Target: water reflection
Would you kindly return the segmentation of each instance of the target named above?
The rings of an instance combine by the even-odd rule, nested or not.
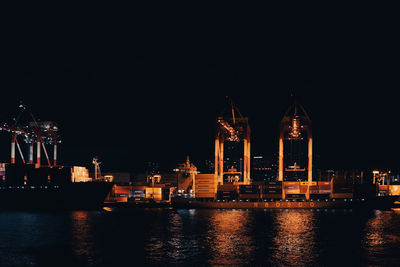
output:
[[[315,214],[308,210],[287,210],[285,211],[277,212],[274,214],[276,230],[274,229],[273,245],[272,249],[273,253],[272,257],[275,264],[296,266],[311,263],[315,261]]]
[[[374,216],[367,221],[365,228],[365,235],[363,239],[363,246],[368,256],[368,260],[371,262],[383,263],[388,264],[398,264],[397,258],[396,261],[390,262],[390,255],[394,253],[400,253],[400,232],[398,226],[400,222],[399,217],[395,212],[395,216],[393,216],[394,211],[380,211],[376,210]]]
[[[148,243],[145,248],[148,253],[150,259],[157,262],[161,260],[165,257],[170,258],[174,260],[179,260],[181,253],[181,248],[182,236],[181,231],[182,225],[180,217],[178,213],[170,213],[165,215],[169,216],[168,217],[168,224],[165,229],[159,229],[155,228],[151,230],[151,234],[149,238]]]
[[[197,252],[198,254],[198,242],[197,237],[194,232],[194,227],[193,225],[195,210],[180,210],[176,211],[161,211],[162,217],[158,218],[169,223],[164,225],[160,229],[160,225],[156,218],[150,223],[148,240],[145,245],[145,250],[148,256],[147,259],[150,264],[160,264],[163,262],[167,261],[174,264],[181,263],[189,257],[194,257]]]
[[[237,210],[228,210],[226,211],[215,211],[209,220],[210,226],[209,230],[207,232],[207,242],[211,249],[210,262],[212,264],[224,264],[222,265],[233,264],[235,265],[248,263],[251,259],[251,255],[254,249],[253,237],[247,232],[252,229],[248,227],[249,220],[251,220],[251,216],[249,216],[247,211]]]
[[[85,211],[73,211],[70,216],[71,220],[71,230],[72,238],[71,243],[73,255],[77,257],[79,261],[87,263],[89,265],[93,264],[95,259],[94,256],[95,252],[94,243],[95,243],[94,236],[91,232],[94,227],[94,222],[92,217],[90,213]]]
[[[137,210],[90,211],[47,213],[0,212],[0,266],[28,265],[45,266],[127,266],[168,265],[199,266],[219,265],[246,266],[328,266],[391,265],[398,266],[400,261],[400,214],[393,212],[347,211],[269,210],[184,210],[138,209]]]

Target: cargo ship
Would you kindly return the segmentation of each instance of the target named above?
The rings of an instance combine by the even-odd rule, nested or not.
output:
[[[320,199],[316,200],[272,199],[259,200],[254,202],[239,200],[227,200],[205,201],[182,199],[176,199],[171,202],[171,206],[175,208],[196,209],[375,209],[386,210],[394,207],[394,202],[399,198],[394,196],[383,196],[385,197],[380,197],[365,199],[355,199],[351,198],[347,199]]]
[[[114,189],[114,200],[105,204],[114,207],[131,207],[158,208],[167,207],[178,208],[234,209],[388,209],[395,207],[395,203],[399,198],[400,185],[383,186],[378,184],[367,183],[363,184],[354,184],[350,182],[336,182],[332,181],[313,181],[309,187],[308,182],[281,181],[257,182],[246,185],[235,183],[226,183],[222,185],[217,185],[216,190],[211,194],[196,193],[190,194],[179,194],[179,187],[159,183],[153,184],[134,184],[122,186],[117,184]],[[197,178],[197,182],[204,181]],[[204,189],[205,183],[201,183]],[[125,199],[120,198],[124,195]]]
[[[224,208],[233,209],[237,208],[242,209],[254,208],[271,209],[353,209],[389,209],[394,206],[394,203],[400,196],[389,194],[389,192],[380,190],[381,186],[373,184],[334,183],[333,181],[313,182],[311,186],[308,186],[308,182],[286,182],[272,181],[270,182],[260,182],[256,184],[244,185],[226,184],[218,186],[218,190],[215,198],[179,199],[174,199],[173,206],[183,208],[215,208],[219,209]]]
[[[113,183],[102,179],[93,179],[88,177],[88,172],[86,168],[77,166],[71,167],[62,166],[44,167],[36,167],[30,164],[6,164],[2,163],[0,169],[0,209],[92,209],[100,207],[111,190]]]
[[[92,159],[95,166],[95,179],[90,178],[87,168],[78,166],[68,167],[57,164],[57,146],[61,142],[57,123],[52,121],[39,121],[33,115],[31,109],[21,102],[18,107],[17,114],[10,123],[0,124],[0,131],[11,134],[11,163],[0,163],[0,209],[91,209],[101,206],[111,190],[113,183],[102,178],[97,179],[97,172],[99,165],[96,158]],[[47,165],[41,165],[41,155],[42,150],[47,160]],[[48,146],[53,147],[53,159],[49,159]],[[24,156],[23,142],[26,146],[29,157]],[[34,153],[36,149],[36,162],[34,162]],[[18,151],[20,160],[17,159]]]

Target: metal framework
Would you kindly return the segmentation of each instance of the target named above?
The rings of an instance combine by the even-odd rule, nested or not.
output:
[[[287,111],[282,119],[280,124],[279,147],[279,161],[278,180],[283,182],[284,173],[284,140],[302,140],[304,133],[306,133],[308,142],[308,163],[307,172],[308,184],[311,185],[312,181],[312,132],[311,121],[307,113],[301,105],[295,100],[293,105],[291,105]],[[286,169],[285,171],[305,171],[305,169],[296,168],[296,164],[293,169]],[[294,112],[290,115],[291,110]],[[299,111],[303,112],[301,115]]]
[[[234,106],[231,100],[232,117],[228,118],[218,117],[217,120],[215,140],[215,174],[218,180],[218,184],[223,184],[224,168],[224,141],[239,142],[243,141],[244,145],[243,155],[243,184],[250,184],[250,127],[248,122],[248,118],[242,117],[238,109]],[[235,114],[235,110],[239,113],[240,117],[236,118]]]
[[[34,144],[36,141],[36,163],[35,165],[38,169],[41,165],[41,153],[42,147],[47,160],[48,166],[57,166],[57,144],[61,142],[58,133],[58,128],[56,122],[38,122],[35,118],[30,110],[23,103],[19,103],[17,116],[13,120],[12,126],[5,123],[0,126],[0,131],[10,132],[12,134],[11,143],[11,165],[16,163],[15,147],[16,145],[23,163],[34,164],[33,158],[34,156]],[[24,142],[28,145],[29,162],[26,161],[18,141],[18,136],[22,137]],[[28,112],[32,121],[27,124],[21,124],[20,119],[25,112]],[[53,165],[50,161],[45,144],[53,145]]]

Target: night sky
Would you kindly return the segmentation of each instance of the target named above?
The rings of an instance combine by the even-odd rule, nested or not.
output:
[[[313,121],[314,151],[321,156],[321,168],[398,168],[400,148],[399,104],[398,17],[393,6],[290,6],[282,7],[259,6],[198,6],[116,7],[86,8],[58,11],[47,17],[36,15],[27,19],[24,12],[18,15],[25,20],[14,19],[3,39],[8,48],[3,50],[5,58],[1,63],[0,87],[1,91],[0,119],[7,122],[15,115],[18,102],[22,99],[39,119],[58,122],[63,142],[59,150],[59,161],[66,165],[90,165],[92,157],[96,155],[101,159],[103,170],[141,172],[146,161],[158,161],[162,169],[172,169],[189,155],[195,163],[213,157],[215,117],[225,108],[227,95],[233,99],[243,115],[249,117],[252,130],[252,155],[271,155],[278,150],[278,124],[291,102],[290,93],[295,93]],[[0,136],[0,162],[9,162],[10,149],[9,134],[2,132]]]

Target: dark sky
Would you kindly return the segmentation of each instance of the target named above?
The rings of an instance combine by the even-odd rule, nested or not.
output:
[[[34,115],[42,120],[58,121],[63,141],[59,153],[60,161],[65,164],[90,165],[92,156],[99,155],[104,170],[136,172],[142,170],[144,161],[158,161],[163,168],[170,169],[190,155],[195,162],[212,156],[215,121],[217,114],[224,108],[226,95],[230,96],[237,104],[243,115],[248,116],[252,127],[252,151],[257,154],[271,155],[278,150],[277,138],[279,121],[290,104],[290,94],[294,92],[310,115],[314,129],[314,149],[321,157],[321,165],[326,168],[398,168],[400,145],[399,107],[398,18],[393,6],[293,6],[289,5],[283,7],[261,6],[187,6],[54,8],[55,12],[22,12],[9,23],[2,42],[8,46],[3,51],[0,80],[1,96],[0,117],[3,122],[13,117],[20,99],[32,108]],[[0,133],[0,162],[9,161],[10,146],[8,133]]]

